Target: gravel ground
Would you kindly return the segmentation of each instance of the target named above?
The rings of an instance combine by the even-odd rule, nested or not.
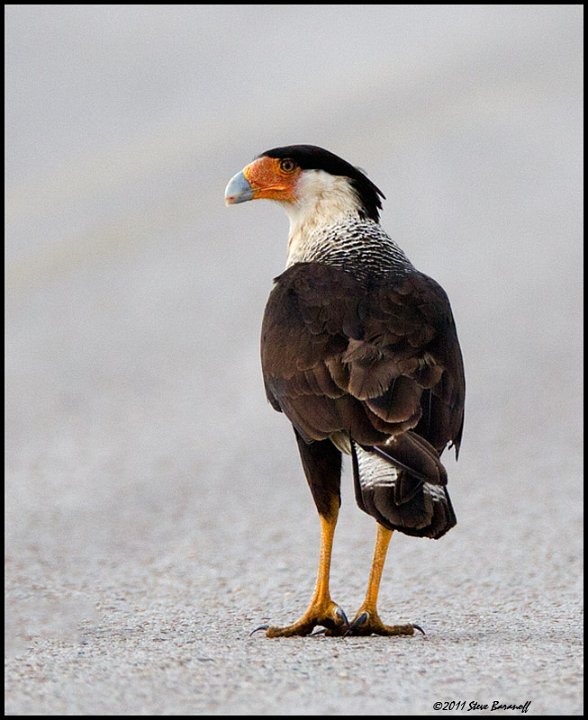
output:
[[[577,6],[170,6],[8,6],[7,15],[6,570],[6,712],[10,715],[212,715],[582,714],[582,418],[581,9]],[[305,608],[314,584],[320,530],[288,422],[265,402],[258,356],[259,325],[272,278],[284,267],[287,221],[269,202],[224,209],[222,199],[225,182],[258,152],[291,141],[321,144],[364,167],[387,195],[382,221],[418,267],[440,281],[451,297],[467,368],[466,428],[459,462],[447,461],[458,526],[439,542],[394,535],[380,593],[384,620],[419,623],[428,635],[408,638],[302,638],[270,640],[250,633],[259,623],[291,623]],[[356,508],[348,465],[333,560],[332,597],[353,615],[365,591],[375,531],[373,521]]]

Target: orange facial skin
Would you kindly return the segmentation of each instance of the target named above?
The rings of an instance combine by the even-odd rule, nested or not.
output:
[[[242,171],[245,178],[250,184],[253,191],[253,199],[267,199],[293,203],[296,199],[296,186],[302,169],[291,161],[278,158],[262,157],[247,165]]]

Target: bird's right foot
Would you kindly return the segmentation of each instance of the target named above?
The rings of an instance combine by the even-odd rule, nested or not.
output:
[[[305,636],[311,634],[316,626],[321,626],[325,628],[328,635],[344,635],[350,626],[345,612],[333,601],[329,600],[321,603],[313,603],[299,620],[291,625],[283,627],[278,627],[263,625],[255,629],[251,634],[262,630],[266,630],[266,637],[272,638],[277,637]]]
[[[413,635],[416,629],[425,635],[424,631],[420,626],[415,624],[388,626],[383,623],[374,608],[370,613],[366,610],[362,609],[358,613],[347,629],[345,635],[369,635],[374,634],[379,635],[390,636]]]

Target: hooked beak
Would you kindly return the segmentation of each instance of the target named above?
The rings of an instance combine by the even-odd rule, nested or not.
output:
[[[254,196],[252,187],[242,171],[232,177],[227,186],[225,192],[225,205],[230,205],[245,202],[253,199]]]

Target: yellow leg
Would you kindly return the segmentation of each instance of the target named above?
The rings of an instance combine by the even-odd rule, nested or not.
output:
[[[381,621],[377,612],[377,602],[382,574],[391,537],[393,531],[386,528],[378,523],[376,540],[372,565],[366,595],[362,604],[349,628],[349,634],[360,635],[378,634],[383,635],[413,635],[416,628],[422,631],[418,626],[408,625],[387,626]]]
[[[317,579],[314,592],[309,606],[300,619],[290,626],[282,627],[262,627],[266,632],[267,637],[278,637],[310,634],[316,625],[322,625],[335,634],[339,634],[349,626],[345,614],[331,598],[329,588],[329,582],[332,548],[338,513],[338,503],[336,509],[327,517],[320,514],[321,532],[321,544]]]

